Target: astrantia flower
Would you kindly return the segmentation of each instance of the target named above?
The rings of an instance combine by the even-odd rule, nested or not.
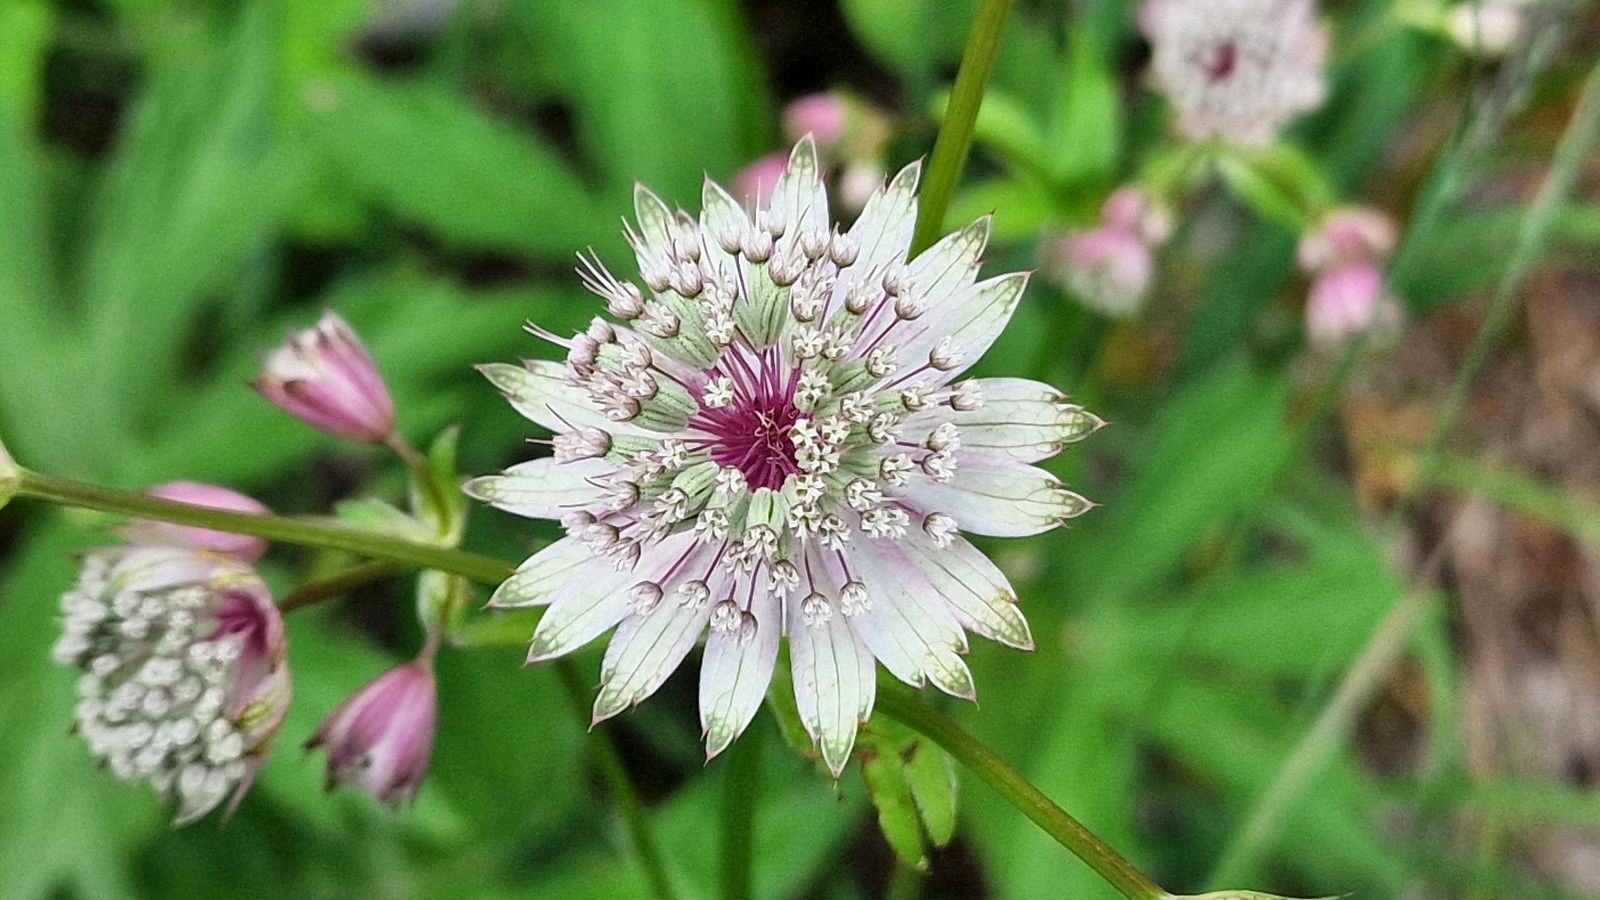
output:
[[[469,483],[468,493],[509,512],[561,521],[568,535],[528,560],[491,600],[498,607],[548,605],[531,641],[530,661],[560,657],[616,626],[603,663],[594,719],[616,715],[656,691],[704,634],[699,707],[710,756],[720,752],[752,719],[767,687],[782,638],[787,637],[799,712],[833,772],[841,771],[874,700],[874,659],[908,683],[973,698],[965,631],[1025,649],[1032,639],[1006,578],[962,533],[1024,537],[1054,528],[1091,506],[1034,463],[1092,432],[1101,423],[1048,385],[1014,378],[960,379],[1001,332],[1024,290],[1025,273],[976,280],[990,225],[982,218],[908,262],[920,165],[912,164],[876,192],[849,231],[831,229],[814,146],[800,141],[767,207],[753,215],[714,183],[705,183],[700,217],[674,211],[646,188],[635,189],[638,226],[628,230],[645,287],[617,279],[596,259],[584,260],[583,278],[621,324],[598,319],[569,341],[539,332],[567,349],[565,363],[539,360],[482,369],[524,415],[554,432],[554,454]]]
[[[386,804],[395,805],[411,800],[426,773],[434,744],[437,710],[436,688],[431,659],[420,659],[391,668],[363,686],[332,711],[307,743],[307,748],[327,747],[327,788],[350,783]]]
[[[1176,109],[1178,130],[1190,139],[1203,140],[1220,138],[1249,146],[1270,143],[1282,124],[1320,104],[1325,94],[1321,70],[1327,47],[1327,34],[1317,21],[1314,0],[1147,0],[1140,11],[1140,25],[1153,47],[1152,71],[1155,80]]]
[[[290,691],[282,620],[264,584],[249,565],[231,555],[182,547],[141,546],[93,551],[85,558],[77,582],[60,599],[65,631],[53,649],[57,662],[81,668],[74,725],[94,755],[120,779],[148,781],[165,800],[178,804],[177,824],[186,824],[214,809],[231,792],[236,805],[266,756],[287,707]]]
[[[122,528],[119,533],[131,543],[148,544],[163,544],[211,550],[229,554],[246,561],[254,561],[266,551],[269,542],[262,538],[193,526],[188,526],[150,520],[138,520]],[[149,495],[163,499],[216,509],[255,514],[265,514],[270,512],[266,506],[253,498],[224,487],[191,481],[173,481],[148,489]]]

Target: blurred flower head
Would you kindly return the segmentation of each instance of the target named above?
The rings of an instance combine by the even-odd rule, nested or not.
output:
[[[5,507],[20,485],[22,471],[1,442],[0,444],[0,508]]]
[[[390,394],[370,355],[350,326],[334,312],[328,311],[314,327],[290,334],[285,343],[270,353],[253,385],[270,401],[314,428],[339,436],[377,443],[385,442],[394,432],[395,414]]]
[[[884,151],[892,134],[892,126],[887,115],[862,99],[845,91],[834,90],[805,95],[789,102],[781,113],[784,135],[792,143],[799,141],[809,134],[815,143],[820,158],[824,161],[877,161]]]
[[[250,563],[257,559],[267,550],[268,542],[262,538],[193,526],[187,526],[149,520],[138,520],[120,529],[120,534],[128,542],[140,544],[164,544],[227,553]],[[146,493],[157,498],[216,509],[253,514],[266,514],[271,511],[263,504],[253,498],[224,487],[189,481],[172,481],[149,489]]]
[[[1145,190],[1135,185],[1125,185],[1114,190],[1101,207],[1101,221],[1105,226],[1119,228],[1135,234],[1152,246],[1160,246],[1170,239],[1174,225],[1171,211],[1167,206],[1154,198]]]
[[[1365,207],[1341,207],[1330,212],[1302,236],[1297,251],[1299,263],[1304,270],[1313,273],[1338,265],[1354,262],[1382,262],[1393,252],[1397,242],[1397,232],[1394,222],[1380,211]]]
[[[1316,277],[1309,292],[1305,311],[1307,334],[1314,345],[1324,347],[1336,346],[1361,333],[1395,324],[1399,314],[1398,306],[1386,295],[1382,274],[1375,265],[1368,263],[1349,263],[1329,269]]]
[[[602,666],[594,719],[611,717],[653,694],[701,638],[706,637],[698,697],[708,756],[719,752],[747,726],[763,700],[782,639],[787,639],[799,714],[832,771],[841,772],[874,702],[875,660],[905,682],[971,698],[976,690],[964,660],[968,631],[1022,649],[1033,643],[1005,575],[962,535],[1025,536],[1053,529],[1092,506],[1033,462],[1052,456],[1102,423],[1048,385],[1016,378],[960,379],[1002,331],[1021,298],[1028,277],[1021,272],[977,280],[991,224],[983,217],[908,261],[921,164],[911,164],[874,192],[851,229],[832,227],[816,147],[802,139],[763,207],[753,212],[708,180],[699,217],[676,211],[642,186],[635,193],[636,226],[628,230],[644,287],[617,278],[596,259],[586,261],[581,277],[622,323],[597,318],[571,339],[541,333],[566,351],[566,360],[482,367],[518,410],[555,434],[555,454],[467,484],[469,494],[511,513],[560,521],[568,535],[526,561],[491,599],[495,607],[548,606],[531,640],[530,662],[565,655],[615,627]]]
[[[1458,46],[1471,53],[1491,59],[1502,57],[1521,40],[1528,27],[1529,0],[1468,0],[1450,7],[1445,13],[1444,30]]]
[[[1047,239],[1041,250],[1041,269],[1046,277],[1074,295],[1091,308],[1108,316],[1122,318],[1137,315],[1143,307],[1154,278],[1154,261],[1150,245],[1133,230],[1111,225],[1102,225],[1086,231]]]
[[[432,754],[436,725],[436,686],[431,660],[418,660],[393,667],[359,689],[330,713],[307,743],[307,748],[327,748],[327,788],[352,784],[387,805],[397,805],[411,800],[425,775]]]
[[[1287,121],[1322,104],[1325,91],[1322,69],[1328,41],[1327,33],[1317,21],[1314,0],[1145,0],[1139,15],[1140,26],[1153,47],[1152,76],[1176,110],[1178,131],[1192,140],[1222,139],[1249,146],[1266,146]]]
[[[290,686],[282,621],[265,585],[248,564],[230,555],[181,547],[135,546],[92,551],[84,560],[76,583],[60,598],[65,630],[53,648],[56,661],[81,669],[74,726],[94,755],[120,779],[148,781],[166,801],[177,804],[176,824],[186,824],[206,814],[231,793],[236,806],[269,751],[289,702]]]
[[[787,164],[787,156],[781,152],[773,152],[758,158],[739,171],[734,178],[735,192],[739,197],[752,200],[759,198],[763,201],[770,197]]]

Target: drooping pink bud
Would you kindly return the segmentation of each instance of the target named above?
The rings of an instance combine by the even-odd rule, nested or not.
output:
[[[386,385],[360,339],[341,317],[329,310],[314,327],[290,334],[286,342],[269,354],[254,386],[271,402],[315,428],[335,435],[377,443],[385,442],[393,433],[395,418],[394,407]]]
[[[262,538],[193,526],[188,526],[150,520],[137,520],[120,529],[119,533],[125,540],[136,544],[180,546],[226,553],[252,563],[266,551],[269,542]],[[204,507],[251,514],[268,514],[271,510],[253,498],[224,487],[189,481],[173,481],[150,488],[146,493],[154,497]]]
[[[1301,238],[1297,252],[1299,263],[1305,271],[1315,274],[1334,267],[1354,263],[1377,263],[1386,260],[1397,244],[1397,232],[1393,221],[1380,211],[1365,207],[1341,207],[1330,212]]]
[[[1075,295],[1088,306],[1109,316],[1126,317],[1136,315],[1141,309],[1154,277],[1154,260],[1149,246],[1137,233],[1107,224],[1087,231],[1048,239],[1042,250],[1042,272],[1053,281]]]
[[[788,103],[783,109],[782,120],[784,133],[791,142],[797,141],[806,134],[811,134],[820,149],[834,147],[844,135],[849,119],[849,111],[843,98],[834,92],[818,92],[800,97]]]
[[[270,750],[291,698],[283,622],[267,588],[251,566],[234,556],[175,546],[132,546],[98,550],[86,555],[76,583],[61,598],[63,632],[52,652],[58,663],[81,668],[74,725],[93,753],[118,779],[148,781],[164,799],[178,804],[176,824],[183,825],[205,815],[231,794],[230,810],[238,805]]]
[[[747,165],[736,174],[733,181],[736,195],[742,198],[759,198],[764,203],[770,198],[777,182],[787,168],[788,154],[781,152],[775,152],[760,157]]]
[[[436,686],[431,660],[421,659],[391,668],[356,691],[327,716],[307,744],[307,749],[326,747],[328,755],[326,780],[328,789],[345,784],[353,785],[391,806],[410,801],[425,775],[431,756],[436,726]]]
[[[1397,310],[1386,296],[1382,275],[1375,265],[1364,263],[1352,263],[1327,270],[1313,282],[1307,301],[1305,313],[1307,332],[1312,342],[1320,346],[1335,346],[1397,315]]]

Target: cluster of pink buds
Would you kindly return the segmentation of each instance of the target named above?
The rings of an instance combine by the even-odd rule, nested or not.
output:
[[[1373,328],[1395,324],[1400,308],[1388,295],[1381,267],[1395,248],[1397,238],[1394,224],[1380,212],[1368,208],[1348,207],[1333,210],[1303,236],[1298,247],[1299,264],[1313,279],[1305,310],[1307,332],[1313,344],[1324,347],[1336,346]]]
[[[833,198],[841,213],[854,214],[860,212],[867,200],[887,176],[882,158],[893,131],[887,115],[854,95],[835,90],[804,95],[787,104],[782,113],[783,132],[788,142],[795,143],[807,135],[811,136],[823,165],[837,172],[833,185]],[[735,195],[748,198],[768,198],[788,164],[788,151],[775,151],[756,159],[734,176]]]
[[[1170,210],[1138,186],[1125,186],[1113,192],[1102,207],[1100,222],[1093,229],[1047,238],[1041,248],[1041,269],[1045,276],[1095,310],[1112,317],[1130,317],[1140,313],[1155,278],[1154,252],[1170,238],[1173,226]]]
[[[328,715],[306,746],[327,748],[327,788],[349,783],[392,806],[411,799],[427,770],[434,740],[436,716],[433,658],[438,643],[434,634],[416,660],[392,668],[356,691]],[[286,343],[269,354],[255,385],[266,398],[303,422],[332,435],[376,443],[397,443],[394,404],[374,361],[354,330],[339,316],[329,310],[314,327],[290,334]]]

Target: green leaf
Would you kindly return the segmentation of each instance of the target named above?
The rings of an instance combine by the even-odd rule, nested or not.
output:
[[[435,540],[436,532],[409,514],[380,499],[372,498],[362,498],[337,502],[334,507],[338,519],[356,527],[411,540],[431,543]]]
[[[54,23],[54,9],[42,0],[16,0],[0,7],[0,107],[19,121],[31,121],[36,114],[41,93],[43,63]]]
[[[1070,29],[1067,59],[1068,75],[1062,82],[1048,142],[1049,170],[1055,184],[1108,183],[1113,179],[1120,152],[1120,92],[1115,73],[1090,33],[1094,23],[1086,18],[1078,18]]]
[[[879,827],[890,846],[901,860],[919,871],[927,870],[928,861],[922,838],[921,822],[904,766],[891,746],[888,753],[868,753],[862,765],[862,772],[877,813]]]
[[[330,79],[311,94],[307,125],[312,141],[340,171],[345,181],[381,207],[430,229],[449,242],[561,259],[613,228],[614,215],[598,206],[566,163],[532,133],[521,132],[478,111],[452,92],[426,84],[394,84],[354,76]]]
[[[1045,140],[1031,112],[1004,92],[991,86],[986,91],[974,125],[974,140],[1011,165],[1038,177],[1048,177],[1052,168]],[[930,101],[929,112],[936,120],[942,122],[950,96],[950,91],[941,91]]]
[[[905,756],[904,773],[916,803],[924,829],[935,846],[943,847],[953,838],[957,822],[957,804],[958,782],[954,761],[943,750],[927,740],[918,739]]]
[[[441,431],[435,438],[426,457],[428,485],[420,483],[418,473],[407,473],[411,508],[417,512],[418,518],[434,532],[435,540],[448,546],[458,546],[464,530],[466,509],[465,496],[458,487],[463,480],[457,466],[457,450],[461,428],[453,425]]]
[[[1011,177],[974,182],[959,190],[952,202],[946,221],[954,223],[971,222],[984,215],[993,213],[992,238],[996,243],[1017,242],[1033,238],[1059,215],[1048,187],[1023,172]]]

